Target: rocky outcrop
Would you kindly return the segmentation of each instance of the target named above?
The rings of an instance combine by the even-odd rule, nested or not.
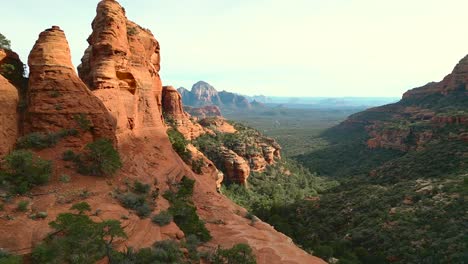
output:
[[[177,120],[187,119],[188,117],[183,108],[181,96],[174,87],[170,86],[165,86],[163,87],[162,96],[162,106],[164,115],[167,115]]]
[[[91,136],[88,141],[98,138],[108,138],[112,140],[115,138],[115,122],[99,99],[93,95],[83,82],[79,79],[72,64],[69,46],[64,33],[59,27],[55,26],[41,33],[29,56],[28,61],[30,71],[29,80],[29,87],[27,95],[27,103],[26,120],[24,126],[25,133],[38,132],[50,133],[59,131],[63,129],[76,129],[82,127],[81,139]],[[86,142],[75,142],[77,146],[81,146]],[[84,122],[88,123],[86,128],[82,128]]]
[[[468,103],[468,93],[467,89],[468,77],[468,56],[461,60],[451,73],[440,82],[432,82],[422,87],[410,90],[404,94],[400,102],[370,109],[353,115],[341,124],[333,129],[347,131],[364,131],[367,137],[366,142],[368,148],[373,149],[380,148],[398,150],[404,152],[424,149],[427,144],[433,141],[464,139],[463,134],[467,132],[468,114],[466,107]]]
[[[468,56],[466,56],[456,65],[451,74],[447,75],[441,82],[432,82],[422,87],[416,88],[408,91],[403,95],[403,99],[415,98],[419,98],[430,95],[437,95],[437,94],[446,96],[452,92],[464,92],[466,95],[468,92]]]
[[[232,125],[228,122],[222,117],[213,117],[209,118],[206,118],[199,121],[199,124],[203,126],[204,128],[214,130],[223,133],[233,133],[237,132],[233,125]]]
[[[231,182],[235,182],[239,184],[246,184],[248,176],[244,175],[248,171],[244,169],[238,169],[246,165],[248,166],[250,171],[258,172],[262,172],[266,169],[268,165],[272,165],[281,159],[281,148],[277,142],[273,139],[265,136],[253,129],[239,124],[235,126],[228,122],[223,118],[204,118],[198,122],[204,127],[208,134],[221,140],[222,150],[221,160],[224,160],[223,164],[219,164],[220,168],[225,174],[227,180]],[[226,164],[232,164],[227,167]]]
[[[162,87],[159,75],[160,63],[159,44],[150,31],[137,25],[126,18],[125,11],[117,1],[103,0],[98,4],[96,16],[92,24],[93,32],[88,39],[89,46],[82,59],[82,64],[78,67],[79,75],[90,88],[97,97],[99,97],[117,121],[117,134],[123,136],[127,134],[137,134],[149,129],[155,129],[163,127],[163,122],[161,106],[161,99]]]
[[[163,112],[167,122],[171,122],[179,132],[183,134],[186,139],[191,140],[196,138],[205,133],[202,127],[197,123],[191,120],[191,116],[184,111],[182,103],[181,96],[174,87],[170,86],[164,86],[162,94],[162,104]]]
[[[10,152],[13,148],[16,142],[18,135],[19,117],[17,111],[18,104],[19,100],[18,93],[15,87],[6,79],[0,74],[0,158],[1,158]]]
[[[212,106],[207,106],[196,108],[188,106],[185,106],[184,109],[187,112],[191,115],[199,119],[203,119],[209,117],[220,117],[222,116],[221,111],[218,106],[210,105]]]
[[[221,155],[224,161],[223,163],[226,176],[228,181],[240,184],[245,185],[247,184],[247,180],[250,175],[250,167],[248,162],[233,151],[223,147],[222,150]]]

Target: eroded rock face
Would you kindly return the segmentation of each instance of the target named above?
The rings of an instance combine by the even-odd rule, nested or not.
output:
[[[18,116],[17,109],[19,100],[18,95],[17,89],[6,79],[0,74],[0,158],[1,158],[10,152],[13,148],[16,142],[18,135],[19,118]]]
[[[88,137],[87,141],[102,138],[115,139],[115,122],[99,99],[95,97],[82,81],[78,77],[72,64],[69,46],[64,33],[59,27],[55,26],[41,33],[30,54],[28,60],[30,70],[29,85],[27,96],[27,103],[26,120],[24,126],[25,133],[38,132],[55,132],[65,129],[82,129],[81,138]],[[83,128],[83,121],[89,125],[88,129]],[[78,146],[82,146],[84,142],[77,142]]]
[[[447,75],[441,82],[432,82],[422,87],[417,88],[407,91],[403,96],[404,99],[412,98],[416,98],[423,97],[428,95],[435,94],[447,95],[452,92],[457,91],[461,92],[468,93],[468,86],[467,88],[468,80],[468,56],[466,56],[456,65],[451,74]]]
[[[82,58],[82,64],[78,67],[79,75],[90,88],[96,96],[100,98],[117,121],[117,134],[137,134],[142,131],[160,128],[164,126],[162,117],[161,100],[162,87],[159,75],[160,63],[159,44],[150,31],[141,27],[127,19],[123,9],[117,1],[103,0],[98,4],[96,16],[92,24],[93,32],[88,39],[90,45]]]
[[[209,117],[220,117],[222,116],[220,108],[217,106],[211,105],[213,106],[206,106],[197,108],[186,106],[183,109],[191,115],[199,119],[203,119]]]
[[[233,182],[244,185],[247,184],[247,180],[250,175],[250,167],[248,162],[233,151],[223,147],[221,155],[222,155],[224,162],[225,173],[228,181]]]
[[[183,134],[186,139],[191,140],[196,138],[205,133],[202,127],[197,123],[191,120],[190,115],[184,112],[182,103],[181,96],[174,87],[170,86],[164,86],[162,94],[162,106],[164,115],[168,122],[172,122],[179,132]]]

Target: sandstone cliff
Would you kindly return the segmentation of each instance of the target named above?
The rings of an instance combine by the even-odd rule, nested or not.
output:
[[[86,86],[78,77],[71,62],[70,50],[64,33],[59,27],[55,26],[41,33],[29,56],[28,62],[30,71],[29,80],[29,88],[27,94],[27,102],[26,119],[24,125],[24,133],[38,132],[51,133],[66,129],[83,129],[82,138],[90,137],[83,142],[74,142],[79,147],[98,138],[107,138],[113,140],[115,136],[115,122],[109,114],[107,110],[100,100],[92,94]],[[85,128],[83,122],[87,123]]]
[[[467,129],[468,113],[466,109],[468,105],[468,92],[466,86],[468,79],[468,56],[461,60],[451,73],[440,82],[434,82],[421,87],[410,90],[404,94],[400,102],[370,109],[353,115],[337,128],[357,128],[362,127],[367,135],[367,146],[372,149],[381,148],[398,150],[404,152],[415,150],[422,150],[429,142],[463,139]]]
[[[188,106],[184,106],[184,110],[190,114],[191,115],[199,119],[203,119],[209,117],[220,117],[222,116],[221,111],[218,106],[211,105],[213,106],[209,106],[199,107],[197,108]]]
[[[18,93],[15,87],[6,79],[0,74],[0,158],[1,158],[13,149],[14,146],[18,137],[19,115],[18,117],[17,109],[19,100]]]
[[[161,103],[162,84],[159,75],[160,63],[159,44],[150,31],[137,25],[126,18],[124,9],[115,1],[101,1],[97,8],[97,14],[92,24],[93,32],[88,39],[90,45],[82,58],[82,64],[78,67],[79,75],[93,92],[106,106],[117,121],[117,135],[137,133],[150,128],[159,128],[163,126]]]
[[[162,94],[162,103],[163,113],[165,117],[166,121],[171,122],[176,129],[183,134],[186,139],[191,140],[196,138],[205,133],[203,129],[199,124],[192,120],[189,114],[185,112],[183,108],[181,96],[174,87],[170,86],[164,86]]]

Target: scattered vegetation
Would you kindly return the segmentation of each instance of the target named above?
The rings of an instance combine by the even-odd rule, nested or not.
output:
[[[0,249],[0,264],[20,264],[24,262],[20,256],[15,256],[6,251],[2,249]]]
[[[91,211],[91,209],[90,205],[86,202],[79,202],[81,203],[74,204],[70,209],[70,210],[74,210],[78,211],[80,215],[85,214],[83,213]]]
[[[211,240],[211,236],[209,232],[206,228],[203,221],[198,217],[195,206],[193,204],[192,199],[193,189],[195,181],[190,179],[184,176],[183,178],[177,187],[177,192],[168,191],[164,194],[164,198],[165,198],[169,201],[171,205],[169,209],[170,214],[173,216],[174,221],[183,232],[187,235],[194,235],[202,242],[206,242]]]
[[[52,170],[52,162],[44,160],[36,156],[33,152],[26,150],[15,150],[5,157],[5,162],[2,164],[0,172],[0,184],[14,193],[24,194],[35,186],[46,184],[51,176]]]
[[[19,149],[35,149],[39,150],[51,147],[57,144],[60,139],[70,136],[76,136],[78,133],[78,131],[74,129],[68,129],[66,130],[62,130],[58,132],[50,133],[35,132],[24,136],[18,139],[16,146]]]
[[[113,262],[114,250],[112,244],[115,238],[125,238],[126,235],[119,221],[113,220],[105,220],[98,223],[93,221],[87,215],[83,214],[61,213],[57,219],[49,224],[55,231],[50,234],[43,243],[36,247],[32,253],[32,263],[94,263],[107,256],[112,264]]]
[[[139,32],[137,27],[127,27],[127,35],[129,36],[133,36],[138,34],[138,32]]]
[[[4,35],[0,33],[0,48],[3,49],[10,50],[11,48],[11,44],[10,40],[7,39]]]
[[[160,226],[164,226],[167,225],[172,222],[173,218],[171,214],[167,211],[163,211],[158,214],[153,216],[152,218],[152,222]]]
[[[112,141],[105,139],[101,139],[94,142],[87,144],[85,148],[85,152],[77,155],[72,155],[72,153],[68,151],[64,153],[63,158],[66,159],[73,159],[77,167],[78,172],[85,175],[103,176],[112,175],[119,169],[123,166],[118,152],[113,146]]]
[[[256,260],[254,255],[250,246],[246,244],[238,244],[229,249],[224,249],[220,248],[216,251],[211,260],[213,264],[256,264]]]
[[[121,203],[126,208],[134,210],[140,217],[144,218],[149,216],[153,210],[154,202],[150,194],[150,187],[148,184],[144,184],[138,181],[135,181],[133,187],[126,192],[117,194],[117,198]]]
[[[192,160],[192,169],[195,173],[200,174],[203,172],[202,169],[205,165],[204,159],[202,158],[198,158],[200,159]]]
[[[254,218],[254,214],[263,220],[274,214],[276,209],[289,205],[306,198],[317,196],[319,192],[328,189],[337,185],[337,182],[323,179],[316,176],[293,161],[284,160],[273,166],[268,166],[266,171],[262,173],[253,172],[249,178],[249,188],[234,184],[222,186],[222,192],[234,201],[249,210],[249,219]]]
[[[63,183],[69,183],[71,180],[70,176],[65,174],[62,174],[60,177],[60,181]]]
[[[186,163],[188,163],[192,157],[190,152],[187,148],[188,143],[189,143],[180,132],[175,129],[172,128],[167,131],[168,136],[173,148]]]
[[[21,212],[26,212],[28,209],[29,205],[29,201],[23,200],[24,201],[20,201],[17,206],[17,210]]]
[[[77,123],[80,128],[84,131],[90,131],[93,127],[94,126],[92,122],[88,119],[87,119],[86,115],[82,114],[76,114],[78,115],[74,115],[73,118]]]

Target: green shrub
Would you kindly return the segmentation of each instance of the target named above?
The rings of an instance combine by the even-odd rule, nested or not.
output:
[[[16,146],[19,149],[43,149],[51,147],[57,144],[60,139],[70,136],[76,136],[78,132],[74,129],[70,129],[68,130],[62,130],[58,132],[50,133],[35,132],[24,136],[18,139]]]
[[[142,194],[148,194],[151,188],[149,184],[144,184],[136,180],[134,183],[133,190],[135,193]]]
[[[90,143],[86,145],[85,152],[81,154],[74,160],[77,166],[79,173],[87,175],[101,176],[114,174],[116,171],[122,167],[122,164],[119,153],[115,150],[110,140],[105,139],[101,139],[94,142]]]
[[[67,161],[74,161],[78,156],[71,150],[65,150],[67,151],[63,152],[62,156],[62,160]]]
[[[11,44],[10,40],[7,39],[4,35],[0,33],[0,48],[3,49],[10,50],[11,48]]]
[[[160,226],[164,226],[169,224],[173,219],[172,215],[167,211],[163,211],[158,214],[153,216],[152,218],[152,222]]]
[[[127,33],[129,36],[133,36],[138,34],[138,30],[137,27],[128,27],[127,29]]]
[[[164,198],[165,198],[169,201],[171,205],[168,211],[172,214],[174,221],[179,227],[186,235],[195,235],[200,241],[205,242],[209,241],[212,238],[209,232],[206,228],[204,223],[197,214],[195,206],[194,206],[191,198],[193,193],[194,181],[184,176],[179,184],[179,188],[176,194],[170,191],[169,191],[164,194]]]
[[[176,241],[170,240],[164,240],[156,243],[150,248],[144,248],[136,252],[130,248],[124,253],[114,251],[112,255],[112,264],[127,264],[131,263],[138,264],[156,264],[171,263],[175,264],[184,263],[184,257],[183,253],[180,249],[179,245]]]
[[[74,204],[70,209],[70,210],[74,210],[78,211],[81,216],[82,213],[83,215],[85,211],[91,211],[91,209],[90,205],[86,202],[79,202],[81,203]]]
[[[35,248],[32,253],[32,263],[70,263],[74,264],[85,263],[94,263],[107,256],[111,261],[112,243],[115,238],[127,238],[119,221],[113,220],[105,220],[98,223],[93,221],[87,215],[79,214],[64,213],[59,215],[55,221],[48,223],[55,230],[45,240],[44,242]]]
[[[191,153],[187,149],[188,142],[180,132],[174,129],[169,129],[167,132],[168,136],[173,148],[185,162],[189,162],[191,158]]]
[[[20,201],[17,206],[17,210],[21,212],[26,212],[28,209],[29,205],[29,201],[28,201],[22,200],[24,201]]]
[[[22,258],[19,256],[15,256],[6,251],[2,249],[0,249],[0,264],[19,264],[23,263]]]
[[[195,173],[200,174],[202,173],[202,169],[205,165],[204,159],[202,158],[198,158],[200,159],[194,160],[192,162],[192,169]]]
[[[143,217],[147,217],[151,214],[152,210],[151,206],[148,204],[147,199],[144,195],[132,193],[133,192],[129,192],[127,193],[118,195],[117,197],[118,199],[124,207],[130,209],[135,210],[138,216]]]
[[[93,124],[92,121],[88,120],[85,114],[76,114],[78,115],[74,115],[73,118],[81,129],[84,131],[89,131],[93,128]]]
[[[218,248],[212,260],[213,264],[257,264],[256,260],[252,250],[250,246],[246,244],[238,244],[229,249],[224,249]]]
[[[65,174],[64,174],[60,176],[60,181],[63,183],[69,183],[71,180],[70,176]]]
[[[42,185],[47,183],[50,177],[52,170],[52,163],[49,161],[43,160],[36,156],[31,151],[23,150],[15,150],[5,157],[5,170],[0,173],[0,175],[3,175],[4,180],[14,193],[24,194],[31,188],[38,185]]]

